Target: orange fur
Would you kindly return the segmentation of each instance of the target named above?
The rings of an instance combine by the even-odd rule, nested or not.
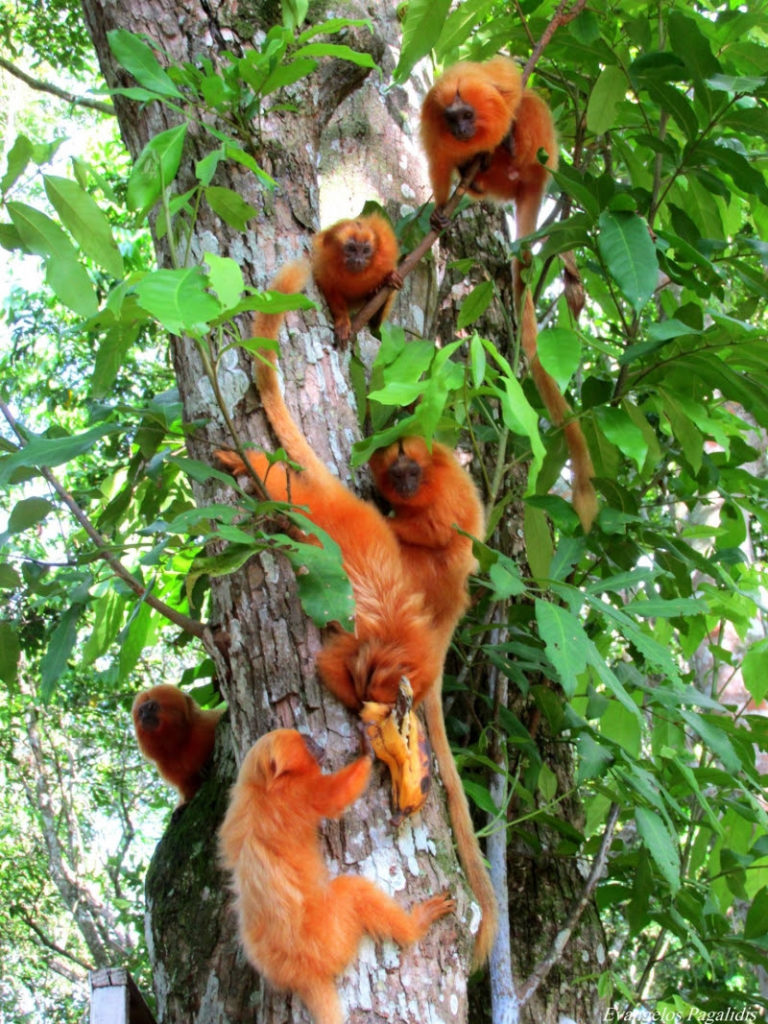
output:
[[[446,652],[454,630],[469,603],[467,579],[476,566],[471,539],[456,531],[457,527],[474,537],[484,537],[484,511],[476,486],[450,450],[434,441],[431,452],[422,438],[405,438],[375,453],[369,462],[377,489],[393,508],[389,523],[398,538],[402,555],[415,587],[421,590]],[[481,906],[482,919],[475,941],[474,966],[480,968],[489,955],[497,929],[498,913],[496,899],[475,833],[464,788],[457,770],[446,731],[441,698],[442,672],[426,692],[413,697],[423,700],[431,744],[436,757],[445,789],[458,852],[473,893]]]
[[[481,153],[492,153],[508,133],[523,92],[521,74],[514,62],[507,57],[498,56],[484,63],[464,62],[453,65],[433,84],[424,101],[421,114],[421,138],[427,156],[437,212],[444,206],[449,196],[452,174]]]
[[[597,497],[592,480],[594,470],[587,443],[578,420],[571,418],[572,410],[553,379],[540,363],[537,348],[537,324],[531,291],[526,287],[523,298],[521,329],[521,340],[535,384],[554,425],[563,428],[571,460],[572,476],[572,502],[585,532],[590,529],[598,511]]]
[[[315,281],[325,298],[333,317],[336,340],[342,344],[348,342],[350,335],[350,311],[359,307],[383,286],[402,287],[402,280],[397,272],[399,250],[397,241],[391,226],[385,217],[376,212],[351,220],[342,220],[315,235],[313,240],[312,267]],[[394,298],[393,292],[371,322],[378,327],[388,315]]]
[[[374,453],[369,463],[376,488],[393,510],[387,522],[399,541],[401,555],[411,575],[414,587],[422,592],[434,626],[441,634],[447,648],[456,625],[468,605],[467,578],[476,566],[471,538],[458,533],[456,527],[475,537],[482,537],[484,532],[484,511],[476,486],[450,449],[436,442],[429,448],[422,438],[408,436]],[[423,695],[414,693],[416,701]]]
[[[223,710],[202,710],[192,698],[173,685],[161,684],[143,691],[135,697],[132,708],[132,715],[139,747],[143,755],[156,763],[161,776],[177,788],[184,802],[189,801],[196,793],[203,781],[203,770],[213,751],[216,727]]]
[[[441,209],[448,197],[452,173],[465,167],[479,153],[489,154],[486,165],[480,168],[468,190],[471,197],[515,202],[517,240],[534,232],[550,172],[558,167],[558,146],[552,115],[547,103],[534,91],[522,88],[520,74],[511,60],[499,56],[483,64],[460,63],[448,69],[430,90],[422,108],[422,140],[427,155],[436,204],[431,224],[439,230],[446,226]],[[537,327],[532,303],[529,311],[522,305],[523,287],[520,260],[515,259],[513,269],[515,303],[521,314],[521,339],[536,385],[555,426],[563,425],[573,470],[573,503],[585,531],[590,529],[597,512],[597,498],[591,479],[594,473],[587,444],[577,419],[565,419],[572,412],[550,375],[542,368],[537,355]],[[547,163],[542,165],[537,156],[542,149],[547,153]]]
[[[361,938],[365,932],[377,940],[390,937],[403,946],[422,938],[433,922],[455,909],[447,895],[434,896],[406,911],[370,881],[352,874],[330,878],[320,847],[317,829],[322,818],[336,818],[366,789],[372,761],[364,756],[331,775],[324,775],[299,732],[281,728],[262,737],[249,751],[240,770],[220,833],[220,847],[223,865],[232,872],[241,940],[248,960],[275,987],[294,991],[307,1007],[316,1024],[342,1024],[343,1018],[334,980],[354,958]]]
[[[274,367],[274,353],[267,352],[257,362],[256,377],[265,411],[280,442],[292,460],[302,466],[302,472],[289,471],[283,464],[269,468],[265,455],[249,451],[248,461],[264,482],[271,497],[305,507],[309,518],[338,542],[356,601],[355,634],[338,630],[328,638],[317,658],[318,671],[330,690],[347,705],[357,709],[365,699],[392,704],[398,695],[401,676],[407,676],[415,692],[424,693],[440,671],[444,653],[435,635],[421,593],[415,591],[402,560],[398,543],[387,521],[374,505],[357,497],[332,474],[313,451],[285,406]],[[304,264],[296,263],[284,266],[271,286],[276,290],[293,293],[303,287],[307,272]],[[256,316],[254,337],[276,338],[282,315]],[[242,460],[236,453],[216,452],[219,462],[236,476],[246,470]]]
[[[449,809],[461,860],[484,914],[476,941],[475,960],[479,966],[487,957],[496,931],[496,905],[445,730],[441,701],[442,665],[455,625],[468,605],[467,578],[475,565],[471,541],[454,530],[454,523],[476,537],[483,533],[483,508],[473,482],[448,449],[435,443],[431,454],[422,438],[407,438],[373,455],[370,465],[379,491],[392,504],[393,516],[387,519],[372,505],[356,497],[323,465],[290,415],[280,392],[272,352],[257,362],[256,377],[266,414],[291,459],[303,466],[302,473],[291,472],[282,465],[268,466],[265,455],[249,452],[247,457],[273,497],[307,507],[310,519],[328,532],[339,545],[356,597],[355,634],[338,631],[325,644],[316,661],[325,684],[347,705],[357,709],[363,699],[394,703],[402,675],[410,680],[415,702],[424,701],[431,739],[448,795]],[[283,267],[271,287],[287,292],[302,288],[307,269],[300,263]],[[418,467],[418,481],[414,493],[406,496],[393,468],[401,449],[407,465]],[[256,317],[254,336],[276,338],[283,315]],[[238,454],[218,451],[217,460],[236,476],[246,470]]]
[[[477,199],[486,197],[502,201],[515,200],[518,239],[536,230],[538,214],[551,170],[556,170],[558,163],[557,139],[550,109],[544,99],[532,90],[524,89],[510,132],[492,154],[488,167],[480,169],[469,188],[470,194]],[[546,164],[539,162],[538,155],[541,149],[549,155]]]

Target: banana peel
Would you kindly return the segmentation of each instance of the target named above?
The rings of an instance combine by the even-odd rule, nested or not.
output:
[[[402,677],[397,700],[395,704],[368,701],[363,704],[360,713],[367,737],[376,756],[388,766],[392,780],[393,802],[396,823],[419,810],[425,802],[431,782],[430,770],[431,750],[423,725],[413,709],[413,692],[408,678]]]

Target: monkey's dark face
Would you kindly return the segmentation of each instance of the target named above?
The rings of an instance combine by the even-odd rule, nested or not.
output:
[[[405,499],[413,497],[419,489],[422,479],[422,469],[418,462],[401,452],[387,471],[388,479],[393,489],[401,498]]]
[[[353,236],[345,239],[342,248],[344,264],[349,273],[359,273],[367,270],[374,253],[374,246],[372,240],[363,236]]]
[[[192,714],[192,699],[176,687],[166,684],[160,684],[139,693],[136,697],[132,709],[132,713],[136,729],[145,732],[154,732],[161,728],[167,729],[178,726],[183,727]]]
[[[160,705],[158,701],[150,699],[139,705],[136,711],[136,717],[142,729],[146,731],[153,731],[158,728],[160,721]]]
[[[458,141],[467,141],[473,138],[476,132],[476,110],[459,97],[458,92],[456,97],[444,110],[444,118],[449,131]]]

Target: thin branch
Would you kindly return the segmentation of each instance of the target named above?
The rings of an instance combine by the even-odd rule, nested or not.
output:
[[[82,968],[86,971],[92,971],[94,968],[94,964],[86,962],[65,949],[47,937],[35,922],[30,918],[18,906],[14,909],[19,915],[24,924],[36,935],[40,943],[45,947],[61,956]]]
[[[409,274],[432,247],[442,233],[432,227],[413,250],[404,257],[397,269],[398,274],[404,279]],[[394,289],[390,287],[383,287],[358,311],[351,323],[351,335],[354,336],[374,315],[383,305]],[[442,210],[446,218],[451,217],[480,169],[482,162],[482,155],[476,157],[469,166],[448,202]]]
[[[518,1024],[520,1017],[520,1004],[516,990],[513,966],[509,913],[500,913],[497,933],[490,956],[491,1015],[493,1024]],[[499,828],[498,815],[489,815],[490,831],[486,839],[486,852],[492,884],[500,908],[509,907],[509,889],[507,855],[507,832],[502,822]],[[493,731],[489,754],[498,767],[489,782],[489,792],[494,803],[499,809],[505,823],[508,794],[508,753],[506,743],[501,742],[498,731]],[[508,679],[493,664],[488,671],[489,692],[493,702],[495,723],[499,721],[499,708],[506,708],[508,703]],[[509,630],[498,624],[491,632],[489,641],[496,646],[506,643]],[[504,608],[498,607],[495,615],[501,620]]]
[[[552,19],[534,47],[523,72],[522,81],[525,86],[541,54],[557,29],[573,20],[582,10],[585,6],[586,0],[577,0],[573,7],[569,10],[572,0],[562,0]]]
[[[519,995],[521,1008],[526,1006],[550,971],[560,959],[604,871],[610,847],[617,822],[620,808],[618,803],[613,803],[610,808],[601,844],[582,892],[572,909],[563,927],[558,933],[549,952],[537,966],[523,985]]]
[[[192,635],[203,639],[206,632],[206,625],[178,611],[155,597],[122,563],[112,552],[108,541],[92,524],[84,511],[48,468],[43,466],[37,466],[38,470],[76,519],[96,546],[98,556],[104,560],[118,577],[124,581],[135,594],[170,621]],[[14,416],[6,404],[0,399],[0,410],[18,438],[25,443],[25,437]]]
[[[78,96],[48,82],[44,82],[33,78],[18,68],[5,58],[0,57],[0,67],[23,82],[29,87],[38,91],[46,92],[75,106],[82,106],[111,116],[115,116],[114,108],[110,105],[100,101]]]

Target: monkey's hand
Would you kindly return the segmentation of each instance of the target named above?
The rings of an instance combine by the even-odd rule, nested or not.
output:
[[[412,690],[409,681],[403,677],[400,683],[398,699],[395,705],[368,701],[363,704],[360,715],[375,754],[389,767],[392,781],[395,823],[399,824],[403,819],[419,810],[426,800],[430,784],[430,747],[423,727],[413,708]]]
[[[392,288],[399,291],[403,285],[403,279],[397,270],[391,270],[383,282],[383,286]]]
[[[349,316],[345,316],[336,320],[334,324],[334,335],[336,343],[342,348],[345,348],[349,341],[351,334],[351,322]]]
[[[430,216],[430,225],[432,229],[438,232],[441,232],[447,228],[450,222],[450,218],[445,213],[443,207],[436,206],[433,210]]]

